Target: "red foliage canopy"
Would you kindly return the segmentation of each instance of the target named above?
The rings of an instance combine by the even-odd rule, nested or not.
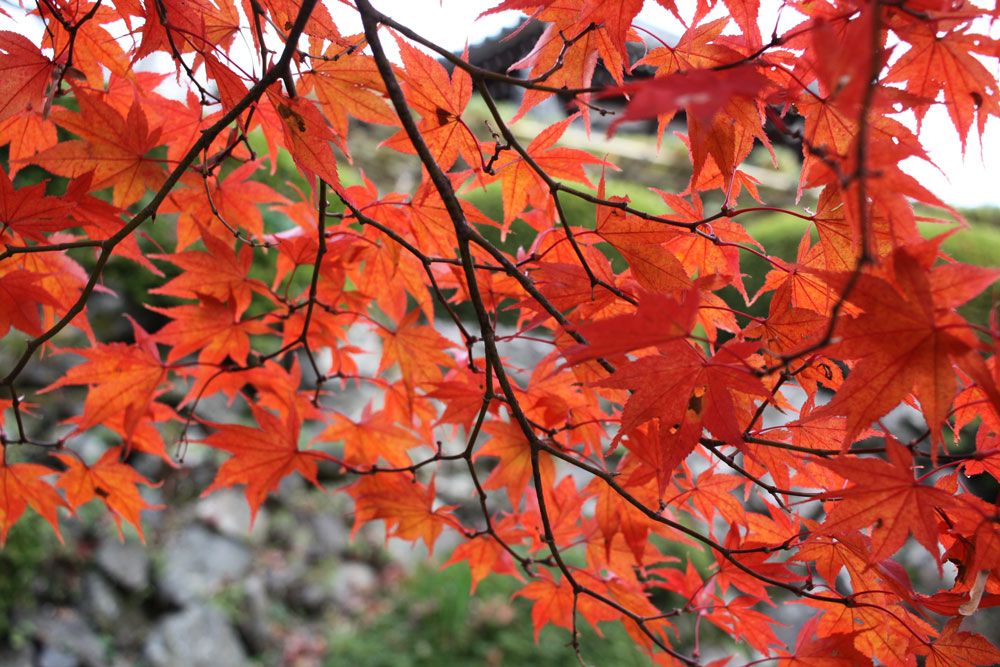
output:
[[[576,633],[579,623],[621,622],[658,664],[698,664],[674,634],[671,617],[695,615],[782,665],[872,664],[983,665],[1000,662],[1000,650],[959,627],[960,617],[1000,601],[1000,510],[967,491],[963,474],[998,477],[1000,426],[996,323],[969,323],[955,310],[1000,277],[1000,272],[956,263],[918,230],[913,204],[944,206],[899,165],[926,152],[897,115],[943,105],[963,142],[1000,111],[996,72],[1000,43],[987,33],[998,13],[961,0],[785,0],[783,28],[761,32],[758,2],[725,1],[721,19],[710,0],[686,8],[658,0],[688,26],[675,44],[660,43],[634,62],[625,46],[645,39],[632,25],[642,0],[506,0],[490,11],[518,9],[547,26],[534,50],[514,66],[529,78],[481,70],[358,0],[365,34],[345,35],[317,0],[103,2],[43,0],[33,12],[46,25],[41,43],[0,31],[0,243],[0,330],[4,346],[0,529],[3,539],[29,505],[59,530],[59,514],[96,499],[142,534],[136,456],[167,456],[165,433],[227,454],[210,489],[242,484],[254,513],[285,476],[295,474],[354,499],[355,525],[382,519],[388,536],[434,545],[445,530],[465,538],[449,562],[468,562],[475,585],[488,574],[523,577],[536,630],[550,622]],[[687,190],[659,193],[664,205],[639,209],[604,181],[611,161],[559,143],[570,126],[589,123],[609,95],[630,97],[608,135],[635,119],[658,118],[661,134],[683,109],[691,168]],[[150,307],[168,323],[149,333],[135,323],[128,341],[98,341],[88,320],[88,303],[116,262],[173,305]],[[759,199],[758,183],[741,168],[755,144],[771,149],[766,128],[802,141],[800,195],[819,198],[815,212],[739,204],[741,189]],[[351,121],[396,127],[379,150],[409,155],[421,178],[413,192],[382,192],[346,163]],[[743,223],[763,210],[808,222],[795,262],[769,255]],[[78,395],[83,406],[55,441],[45,441],[25,401]],[[521,142],[514,123],[554,93],[572,97],[580,112]],[[725,288],[748,301],[741,265],[749,253],[769,262],[767,315],[748,316]],[[938,593],[917,594],[896,557],[912,535],[943,578]],[[440,504],[434,470],[462,464],[475,487],[471,513]],[[782,644],[766,611],[779,594],[813,608],[793,646]],[[900,404],[920,409],[925,433],[901,443],[879,421]],[[179,99],[156,92],[165,76],[134,69],[139,58],[166,52],[186,92]],[[103,455],[90,462],[73,447],[79,436],[101,425],[115,434]],[[468,202],[468,194],[497,182],[504,212],[495,221]],[[265,180],[288,153],[307,187],[276,190]],[[485,84],[495,79],[526,91],[516,112],[498,108]],[[71,369],[47,387],[33,386],[31,369],[65,358]],[[493,136],[466,123],[474,90],[484,99]],[[569,217],[566,205],[575,198],[597,206],[594,219]],[[511,360],[520,345],[545,350],[530,369]],[[206,414],[205,400],[218,394],[235,407],[232,415]],[[602,91],[591,84],[599,60],[619,85]],[[655,77],[626,83],[625,75],[641,64],[656,68]],[[362,390],[371,400],[352,412],[339,397]],[[675,556],[699,550],[712,554],[702,569]],[[768,406],[784,411],[784,425],[764,426]],[[382,355],[375,371],[358,368],[368,351]],[[258,51],[252,64],[236,54],[246,42]],[[385,41],[398,44],[400,63],[387,59]],[[805,120],[796,130],[785,119],[792,108]],[[365,351],[350,335],[371,331]],[[958,566],[954,584],[944,583],[948,563]],[[516,223],[522,249],[505,240]],[[975,430],[974,446],[957,437]]]

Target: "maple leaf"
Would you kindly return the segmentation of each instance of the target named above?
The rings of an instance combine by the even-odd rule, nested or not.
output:
[[[455,346],[429,326],[417,324],[420,314],[420,310],[414,310],[404,317],[395,331],[378,330],[384,341],[383,353],[378,372],[381,373],[393,363],[398,363],[406,390],[411,403],[417,386],[426,383],[438,382],[444,379],[440,367],[455,368],[455,361],[442,350]]]
[[[886,442],[889,461],[866,459],[836,459],[819,461],[821,465],[829,468],[853,484],[840,491],[829,491],[824,497],[840,498],[818,532],[825,535],[867,528],[873,524],[871,562],[879,562],[895,554],[903,545],[909,533],[936,558],[938,551],[938,532],[935,508],[950,508],[955,502],[952,494],[935,487],[919,483],[913,476],[913,456],[901,445],[890,438]]]
[[[357,52],[344,54],[338,45],[331,44],[324,55],[329,58],[337,55],[335,59],[315,62],[312,70],[303,75],[304,92],[308,93],[311,85],[315,92],[335,133],[346,140],[348,133],[348,115],[365,122],[395,126],[399,121],[389,107],[384,96],[384,84],[379,76],[376,63],[370,56]]]
[[[277,490],[282,479],[295,471],[320,489],[318,478],[318,461],[337,461],[333,456],[321,451],[299,449],[301,420],[298,411],[292,406],[284,420],[251,402],[251,410],[260,428],[239,425],[204,422],[217,431],[199,442],[232,454],[220,467],[213,482],[201,495],[207,495],[216,489],[237,484],[245,484],[245,495],[250,508],[252,522],[269,492]]]
[[[199,363],[212,364],[222,363],[228,355],[235,363],[245,365],[250,349],[249,334],[265,334],[271,331],[265,323],[259,320],[240,320],[235,315],[236,304],[234,300],[226,304],[203,295],[198,305],[185,305],[169,308],[148,307],[172,319],[153,336],[154,340],[171,346],[165,363],[169,365],[197,350]]]
[[[709,121],[731,98],[738,96],[753,98],[762,90],[766,83],[753,66],[744,65],[721,70],[694,70],[670,74],[610,88],[601,92],[600,97],[627,95],[631,97],[624,114],[609,125],[607,132],[609,138],[613,136],[618,126],[624,122],[654,118],[686,108],[690,115]]]
[[[61,142],[35,155],[27,160],[62,176],[76,178],[93,171],[91,190],[113,187],[112,204],[123,209],[136,202],[150,188],[157,188],[164,179],[163,170],[158,161],[146,156],[152,149],[160,144],[161,131],[157,128],[150,128],[145,111],[136,95],[125,116],[97,95],[92,95],[81,90],[75,96],[81,109],[78,113],[59,108],[54,111],[51,118],[58,126],[79,136],[80,140]]]
[[[539,578],[517,591],[514,595],[524,597],[534,601],[532,608],[532,617],[535,641],[537,644],[541,628],[549,623],[569,630],[573,629],[574,596],[572,586],[564,579],[556,582],[546,569]]]
[[[819,615],[815,615],[804,624],[800,633],[792,654],[787,654],[784,650],[779,653],[789,656],[778,661],[779,667],[858,667],[875,664],[854,648],[852,635],[845,633],[836,633],[821,637],[817,633]]]
[[[740,596],[724,604],[716,605],[713,611],[704,615],[707,619],[730,634],[740,637],[759,652],[767,653],[772,645],[781,646],[782,642],[777,637],[771,625],[781,625],[765,613],[752,608],[757,603],[756,599],[750,596]]]
[[[24,111],[0,122],[0,146],[7,145],[9,160],[9,176],[11,180],[35,154],[55,145],[58,141],[56,127],[48,120],[28,111]]]
[[[27,106],[41,107],[41,101],[52,78],[55,64],[43,55],[37,46],[26,37],[18,33],[7,31],[0,31],[0,122],[22,111]]]
[[[926,663],[928,667],[964,667],[994,665],[1000,663],[1000,651],[983,636],[959,630],[961,619],[956,618],[949,621],[941,635],[930,643],[914,642],[913,651],[919,655],[927,656]]]
[[[406,451],[423,443],[413,433],[392,422],[391,416],[384,411],[372,413],[368,404],[360,420],[355,422],[341,415],[334,415],[332,424],[315,439],[322,441],[344,441],[344,463],[364,468],[376,465],[381,460],[394,467],[405,467],[411,463]]]
[[[517,425],[501,421],[491,421],[483,426],[483,431],[493,437],[474,454],[474,460],[484,456],[500,458],[500,461],[483,483],[484,488],[491,489],[506,488],[511,504],[516,508],[520,506],[524,490],[532,478],[531,449],[526,438]],[[541,479],[548,487],[554,481],[555,473],[551,456],[546,453],[539,453]]]
[[[121,524],[123,518],[136,529],[141,541],[145,542],[140,520],[140,512],[149,509],[162,509],[163,505],[149,505],[139,493],[136,484],[155,486],[133,468],[120,460],[124,450],[120,446],[108,449],[94,464],[88,466],[75,454],[55,452],[51,454],[69,467],[61,474],[56,486],[65,490],[69,508],[74,511],[79,507],[98,497],[107,507],[118,526],[119,536],[124,540]]]
[[[932,102],[941,92],[950,117],[959,135],[964,150],[970,126],[976,120],[981,135],[988,115],[1000,116],[1000,99],[996,85],[996,79],[971,52],[982,43],[982,37],[964,34],[958,28],[940,32],[918,22],[908,27],[902,34],[902,39],[911,46],[892,66],[885,78],[886,82],[906,82],[907,91],[927,101],[914,106],[913,110],[919,123],[924,117]]]
[[[234,169],[223,179],[192,179],[190,187],[173,191],[162,209],[166,212],[176,211],[180,213],[177,225],[177,250],[183,250],[204,236],[206,229],[212,234],[224,236],[230,232],[223,227],[223,222],[244,228],[256,239],[264,236],[264,224],[259,204],[287,204],[288,200],[263,183],[250,179],[260,166],[259,161],[250,161]]]
[[[253,261],[252,251],[244,247],[235,252],[231,244],[205,231],[201,231],[201,237],[208,252],[198,251],[188,251],[165,255],[151,255],[155,258],[164,259],[183,269],[182,273],[161,287],[154,289],[153,293],[189,298],[208,297],[222,303],[231,302],[235,304],[234,317],[241,317],[249,306],[254,292],[267,293],[266,285],[247,276]]]
[[[644,358],[621,367],[609,378],[597,384],[601,386],[629,389],[634,392],[627,401],[621,417],[621,435],[654,418],[660,419],[661,431],[686,423],[689,411],[695,423],[702,423],[717,436],[731,443],[742,442],[739,408],[732,392],[737,391],[762,397],[768,392],[751,373],[737,365],[752,344],[730,344],[720,350],[711,358],[706,358],[700,351],[685,341],[672,341],[660,346],[658,355]],[[679,460],[686,456],[700,432],[698,428],[691,431],[686,442],[677,443]]]
[[[595,494],[597,499],[595,517],[605,541],[605,558],[609,557],[615,536],[620,533],[638,565],[646,564],[648,537],[655,523],[638,509],[629,503],[603,481],[593,480],[586,487],[585,492]]]
[[[458,527],[449,513],[453,506],[444,506],[434,509],[435,489],[433,478],[428,486],[391,474],[363,476],[356,482],[343,489],[355,499],[355,519],[352,537],[361,525],[375,519],[385,519],[386,539],[390,536],[408,540],[422,539],[431,553],[438,538],[445,526]]]
[[[31,463],[6,463],[6,454],[0,458],[0,547],[5,543],[10,529],[18,520],[29,505],[50,524],[61,542],[63,542],[58,523],[58,508],[68,506],[52,485],[39,478],[53,474],[53,469],[42,465]]]
[[[442,565],[442,568],[464,561],[468,561],[471,573],[471,588],[470,593],[474,593],[478,583],[491,573],[512,575],[520,578],[520,575],[509,552],[504,548],[504,544],[509,543],[512,536],[509,531],[501,531],[503,543],[489,536],[481,535],[460,544],[454,550],[450,559]]]
[[[12,326],[30,335],[40,335],[43,330],[38,308],[40,304],[56,305],[60,302],[39,284],[47,275],[21,269],[15,269],[9,266],[0,266],[0,336],[6,335]]]
[[[0,170],[0,219],[4,229],[9,228],[25,238],[37,241],[44,241],[43,233],[58,231],[75,225],[68,216],[73,207],[71,203],[58,198],[45,196],[46,183],[41,183],[23,188],[15,189],[5,170]]]
[[[313,175],[320,178],[336,189],[340,187],[335,155],[330,142],[342,143],[342,139],[333,133],[313,101],[301,97],[289,98],[269,90],[268,98],[279,116],[284,138],[284,144],[291,154],[296,164],[309,182],[314,180]]]
[[[626,258],[633,276],[640,286],[647,290],[656,292],[685,289],[690,287],[689,276],[677,258],[662,245],[678,234],[673,230],[659,221],[644,220],[615,207],[599,205],[596,211],[596,232]],[[598,189],[598,196],[603,200],[605,193],[603,174]],[[609,201],[627,203],[627,199],[612,196]]]
[[[61,378],[44,389],[45,392],[67,385],[89,385],[89,389],[85,401],[82,421],[78,425],[79,430],[87,429],[115,416],[123,416],[126,442],[150,409],[154,398],[167,389],[167,373],[148,334],[133,322],[137,344],[114,343],[99,344],[92,348],[66,349],[61,351],[80,355],[88,360],[69,369]]]
[[[969,353],[979,345],[959,316],[940,307],[951,304],[936,302],[926,270],[906,247],[896,250],[890,259],[896,285],[870,275],[861,275],[848,299],[865,312],[856,318],[839,320],[836,334],[838,342],[827,349],[828,353],[858,360],[841,388],[830,402],[811,413],[810,419],[833,415],[846,415],[849,420],[845,443],[853,442],[857,435],[894,407],[912,391],[919,401],[935,442],[940,442],[941,429],[956,391],[954,364],[976,366],[982,363],[978,356]],[[827,280],[839,278],[826,273]]]
[[[587,323],[576,327],[576,331],[589,342],[562,350],[568,364],[576,364],[587,360],[610,356],[657,345],[688,336],[692,327],[698,310],[698,296],[693,290],[685,293],[681,301],[662,295],[647,293],[640,295],[638,306],[634,314],[627,314]]]
[[[467,72],[456,67],[450,78],[442,65],[397,36],[397,41],[404,67],[401,77],[408,102],[422,117],[419,127],[421,135],[442,170],[449,171],[460,154],[471,169],[477,170],[481,168],[482,162],[478,141],[461,117],[471,97],[472,82]],[[406,132],[402,130],[385,141],[386,146],[408,153],[416,153]]]
[[[578,182],[593,187],[583,168],[583,164],[608,164],[583,150],[554,146],[575,118],[573,116],[550,126],[536,136],[525,149],[536,165],[552,177]],[[544,180],[536,171],[536,167],[519,157],[502,162],[496,168],[496,172],[501,180],[504,206],[503,233],[505,236],[511,224],[530,204],[539,209],[539,202],[548,202],[548,187]]]

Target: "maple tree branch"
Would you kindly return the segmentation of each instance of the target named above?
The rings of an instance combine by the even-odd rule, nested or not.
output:
[[[0,254],[0,262],[18,254],[24,254],[60,251],[78,248],[93,247],[101,247],[104,242],[103,240],[86,240],[82,241],[77,241],[46,245],[26,246],[13,246],[7,245],[5,251]]]
[[[193,70],[183,59],[180,51],[175,42],[173,34],[173,27],[167,17],[167,8],[163,0],[154,0],[157,16],[167,38],[173,60],[181,66],[190,82],[194,85],[200,96],[202,105],[206,105],[221,102],[219,97],[208,92],[197,79]],[[188,38],[188,43],[197,50]],[[185,35],[185,40],[189,36]]]
[[[56,21],[60,23],[70,36],[66,50],[66,61],[56,67],[57,78],[52,84],[52,94],[60,90],[66,74],[73,65],[73,56],[78,32],[83,25],[94,17],[101,6],[102,0],[97,0],[84,16],[77,23],[72,23],[62,15],[50,0],[41,0],[52,14]],[[43,16],[41,5],[36,2],[36,7],[38,8],[39,16]],[[46,23],[46,29],[54,43],[54,36]],[[50,97],[47,103],[52,102]]]
[[[319,185],[317,199],[317,250],[310,282],[307,304],[301,331],[297,340],[301,343],[317,379],[313,400],[313,405],[318,405],[319,394],[326,379],[324,374],[320,371],[311,349],[308,339],[308,333],[313,314],[314,306],[317,300],[319,278],[323,258],[327,251],[325,233],[328,202],[327,197],[328,185],[324,179],[319,179]]]
[[[856,169],[854,176],[857,181],[857,191],[861,252],[856,264],[859,269],[873,261],[871,244],[873,240],[867,198],[867,175],[868,141],[870,130],[869,116],[874,100],[882,67],[882,45],[881,0],[873,0],[868,10],[873,13],[869,47],[870,51],[871,64],[859,114],[857,138]]]
[[[600,27],[592,22],[583,31],[573,38],[567,38],[560,33],[563,43],[562,52],[557,56],[556,63],[550,69],[538,76],[531,79],[524,79],[496,72],[475,66],[432,41],[423,37],[408,27],[399,23],[390,17],[372,8],[372,15],[378,23],[385,25],[438,54],[453,65],[465,71],[474,79],[487,79],[523,88],[558,94],[574,94],[600,91],[601,87],[574,89],[541,85],[543,81],[562,68],[565,55],[569,48],[591,31]]]
[[[728,466],[751,481],[757,486],[767,491],[776,501],[781,508],[788,510],[780,495],[787,495],[808,498],[813,498],[822,494],[810,492],[802,492],[786,489],[782,489],[766,482],[751,473],[737,463],[733,456],[721,452],[709,438],[700,438],[700,443]]]

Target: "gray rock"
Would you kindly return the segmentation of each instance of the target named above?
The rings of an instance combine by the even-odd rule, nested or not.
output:
[[[79,667],[81,664],[77,657],[61,649],[47,645],[41,650],[36,663],[38,667]]]
[[[103,540],[96,551],[95,558],[98,565],[107,575],[112,580],[130,591],[141,591],[149,587],[149,560],[146,547],[140,543],[128,541],[124,543],[110,537]]]
[[[263,578],[257,574],[252,574],[244,579],[243,586],[244,597],[242,601],[240,613],[234,620],[241,632],[245,642],[252,653],[260,653],[266,649],[270,633],[269,606],[269,600]]]
[[[207,524],[213,526],[219,533],[237,539],[247,539],[255,543],[261,542],[267,534],[268,515],[262,507],[257,513],[255,521],[251,527],[251,512],[244,493],[239,490],[231,488],[225,488],[214,492],[208,496],[199,500],[195,509],[196,516]]]
[[[54,667],[75,667],[80,664],[89,667],[101,667],[107,663],[104,646],[97,635],[87,624],[76,609],[47,607],[39,610],[26,619],[25,627],[30,628],[32,636],[42,647],[36,659],[37,664]]]
[[[350,612],[359,612],[367,606],[369,596],[374,590],[377,584],[377,575],[373,567],[364,563],[353,561],[347,561],[342,563],[333,571],[328,583],[330,601],[344,609]]]
[[[321,513],[311,516],[312,540],[309,546],[309,556],[314,557],[320,557],[339,554],[346,549],[349,543],[349,530],[340,517],[325,513]]]
[[[197,603],[183,611],[166,617],[154,629],[148,638],[144,648],[144,655],[152,667],[172,667],[182,665],[186,667],[239,667],[248,664],[246,653],[235,631],[222,612],[206,603]]]
[[[240,579],[251,567],[251,555],[247,546],[228,538],[213,533],[201,525],[195,524],[186,527],[169,538],[163,552],[164,563],[159,580],[161,592],[168,598],[182,605],[194,599],[212,596],[229,583]]]
[[[30,647],[24,647],[16,651],[0,651],[0,667],[34,667],[33,652]]]
[[[82,601],[83,611],[102,628],[113,627],[122,614],[122,608],[116,592],[110,583],[99,573],[91,571],[84,576],[82,587],[83,594]]]

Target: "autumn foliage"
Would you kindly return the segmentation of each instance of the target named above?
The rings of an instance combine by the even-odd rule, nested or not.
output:
[[[446,530],[462,537],[449,562],[471,567],[473,586],[490,574],[521,578],[535,624],[565,627],[574,646],[579,627],[617,621],[658,664],[699,664],[676,630],[684,616],[714,627],[781,665],[989,665],[1000,661],[988,639],[959,628],[963,617],[1000,602],[1000,512],[995,500],[969,493],[966,476],[1000,476],[1000,378],[997,323],[968,323],[956,310],[1000,277],[999,271],[956,263],[918,229],[914,203],[957,217],[898,164],[927,155],[915,133],[899,120],[943,105],[964,144],[1000,111],[997,76],[1000,42],[987,34],[998,13],[963,0],[786,0],[781,30],[763,29],[756,1],[657,2],[687,22],[680,40],[648,36],[631,26],[643,0],[506,0],[490,11],[517,9],[546,26],[536,47],[507,74],[481,70],[358,0],[364,34],[346,34],[317,0],[160,0],[132,1],[42,0],[34,11],[46,25],[41,43],[0,31],[0,145],[7,145],[0,186],[0,330],[10,367],[1,368],[0,528],[3,538],[30,506],[59,531],[59,518],[96,499],[141,534],[144,477],[131,466],[142,457],[206,447],[224,454],[211,490],[237,484],[254,512],[289,474],[353,498],[355,526],[381,519],[389,536],[434,545]],[[641,211],[607,185],[601,142],[640,119],[658,119],[660,135],[685,126],[691,181],[684,192],[658,191],[662,206]],[[770,149],[769,133],[801,142],[800,195],[814,206],[780,212],[809,222],[794,262],[769,255],[743,223],[769,207],[742,165],[755,146]],[[175,305],[154,308],[166,325],[151,332],[134,322],[128,340],[102,341],[90,328],[87,309],[96,293],[122,289],[102,279],[114,262],[151,280]],[[345,186],[344,171],[393,152],[407,154],[421,173],[413,192],[380,192],[370,181]],[[31,406],[84,389],[86,398],[53,441],[40,440]],[[525,142],[515,137],[516,121],[558,92],[576,112]],[[629,100],[606,130],[593,130],[593,153],[559,144],[570,124],[587,128],[606,103],[624,94]],[[464,467],[475,491],[465,508],[442,504],[434,488],[439,467]],[[286,152],[310,187],[290,198],[261,181]],[[920,409],[927,430],[906,442],[879,421],[900,404]],[[799,640],[785,646],[769,610],[778,598],[800,603]],[[898,557],[917,551],[941,580],[937,591],[917,592]],[[350,153],[359,122],[397,128],[374,155]],[[771,264],[761,294],[747,294],[741,263],[751,252]],[[491,220],[465,197],[499,180],[503,217]],[[105,454],[90,461],[73,448],[80,436],[99,427],[114,435]],[[524,90],[517,112],[500,111],[486,85],[494,79]],[[32,386],[28,370],[57,360],[70,369],[48,386]],[[365,390],[374,397],[357,413],[338,411],[337,395]],[[510,352],[529,343],[547,352],[532,368],[517,367]],[[463,120],[474,93],[485,99],[490,129]],[[137,70],[136,64],[156,52],[177,68],[167,75]],[[575,198],[597,205],[594,219],[569,219],[564,205]],[[744,302],[770,299],[767,317],[749,316],[722,293]],[[598,61],[618,83],[609,89],[591,86]],[[375,373],[360,370],[359,354],[381,354]],[[155,92],[166,78],[185,88],[179,96]],[[653,78],[626,79],[638,64],[656,68]],[[213,396],[232,406],[229,414],[202,408]],[[147,232],[165,226],[169,245],[155,245]],[[27,167],[47,173],[45,182],[23,183]],[[520,249],[508,251],[512,224],[521,228]],[[764,411],[783,413],[783,424],[764,426]],[[712,564],[696,568],[687,556],[700,550]],[[249,139],[263,135],[268,152],[256,155]],[[638,62],[625,47],[650,42]],[[348,333],[370,331],[367,350]],[[233,55],[250,43],[254,59]]]

